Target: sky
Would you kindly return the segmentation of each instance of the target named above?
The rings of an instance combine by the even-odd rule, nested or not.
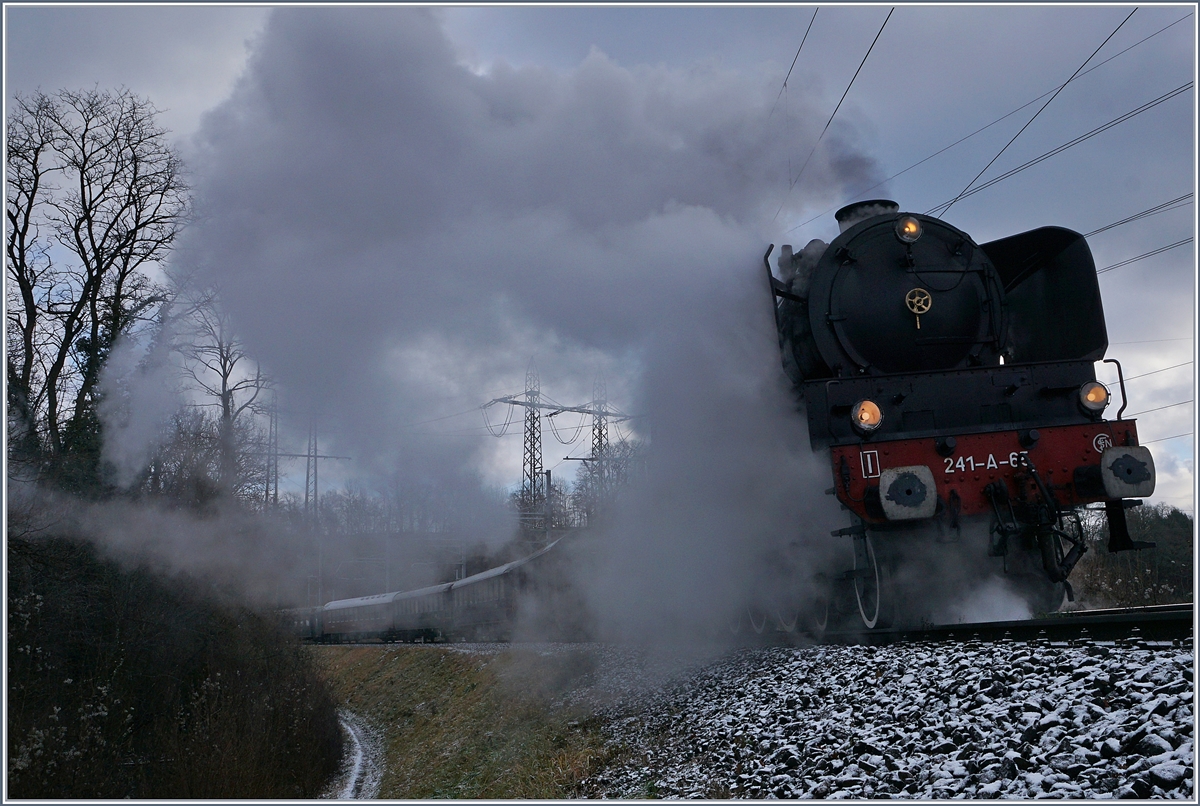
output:
[[[863,198],[894,198],[904,210],[923,212],[956,197],[1080,65],[1090,69],[1064,88],[981,177],[984,182],[1195,80],[1196,22],[1191,5],[1144,6],[1123,23],[1134,6],[896,6],[892,6],[403,8],[19,6],[5,5],[5,96],[64,87],[126,87],[154,101],[189,165],[201,215],[173,258],[218,284],[249,348],[279,384],[295,449],[309,417],[317,420],[325,450],[356,456],[352,469],[329,469],[330,484],[397,471],[514,487],[520,479],[520,427],[498,440],[485,434],[477,406],[521,389],[532,358],[545,393],[565,405],[587,403],[597,376],[605,378],[612,405],[631,413],[653,412],[655,443],[679,445],[678,470],[696,490],[740,484],[755,490],[740,503],[795,518],[786,500],[815,484],[789,455],[762,459],[804,428],[784,407],[760,265],[765,246],[835,237],[834,209]],[[1195,190],[1195,94],[1191,89],[956,204],[945,217],[980,243],[1049,224],[1089,232]],[[1187,244],[1100,275],[1112,357],[1121,360],[1141,436],[1155,454],[1159,501],[1193,512],[1194,357],[1196,252]],[[1195,235],[1196,206],[1186,205],[1090,237],[1097,267],[1105,267]],[[568,478],[587,445],[562,446],[545,434],[544,465]]]

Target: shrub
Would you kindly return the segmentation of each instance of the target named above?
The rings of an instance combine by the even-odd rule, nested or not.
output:
[[[316,796],[340,763],[341,739],[333,698],[295,641],[280,632],[271,619],[202,594],[197,583],[185,579],[165,580],[144,569],[128,571],[98,556],[92,545],[57,537],[10,539],[8,543],[8,795],[17,798],[299,798]]]
[[[1137,606],[1191,601],[1193,588],[1193,519],[1185,513],[1166,504],[1140,506],[1126,511],[1131,540],[1157,543],[1156,548],[1113,553],[1107,551],[1108,533],[1107,519],[1099,512],[1090,512],[1084,527],[1090,550],[1082,558],[1073,577],[1088,606]]]

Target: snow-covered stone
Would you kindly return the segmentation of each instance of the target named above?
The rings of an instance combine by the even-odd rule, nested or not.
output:
[[[1151,784],[1168,790],[1173,789],[1180,785],[1185,777],[1189,777],[1189,770],[1180,764],[1169,762],[1163,762],[1150,768],[1146,774]]]
[[[1064,645],[1043,642],[904,644],[885,647],[833,646],[740,650],[717,661],[692,666],[651,691],[609,704],[601,713],[616,756],[629,762],[613,764],[583,783],[583,795],[630,798],[654,791],[659,797],[850,798],[1191,798],[1194,791],[1192,645],[1114,644]]]

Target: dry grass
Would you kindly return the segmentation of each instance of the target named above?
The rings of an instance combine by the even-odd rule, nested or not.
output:
[[[584,683],[595,665],[584,649],[543,655],[518,646],[497,654],[470,654],[436,646],[314,647],[312,651],[340,701],[385,734],[385,770],[379,798],[562,798],[577,794],[579,782],[607,761],[597,722],[585,709],[562,705],[563,696]]]

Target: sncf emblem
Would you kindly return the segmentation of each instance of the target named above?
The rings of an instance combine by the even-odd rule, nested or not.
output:
[[[860,457],[863,475],[864,479],[876,478],[880,476],[880,464],[877,450],[860,452]]]
[[[1097,453],[1102,453],[1107,449],[1113,447],[1112,438],[1106,433],[1101,433],[1096,435],[1093,441],[1093,446]]]

